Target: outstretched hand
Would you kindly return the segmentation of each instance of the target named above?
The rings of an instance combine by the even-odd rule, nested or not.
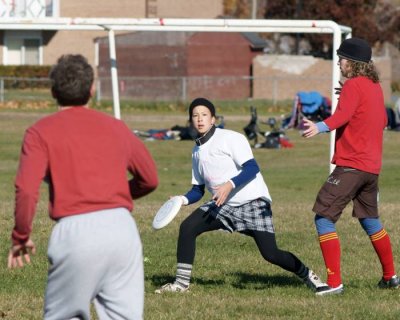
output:
[[[303,137],[308,138],[310,138],[318,134],[319,132],[319,130],[316,124],[310,120],[306,118],[303,118],[303,126],[307,128],[303,131]]]
[[[13,268],[24,267],[24,262],[27,264],[31,264],[30,253],[35,255],[36,251],[36,247],[32,240],[28,239],[27,243],[21,244],[13,245],[10,250],[9,252],[8,259],[8,268]]]
[[[335,94],[341,95],[340,94],[342,89],[343,83],[344,82],[339,81],[339,87],[338,87],[333,88],[335,89]]]

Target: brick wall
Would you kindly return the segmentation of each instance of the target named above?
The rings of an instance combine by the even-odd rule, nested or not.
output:
[[[332,61],[308,56],[272,55],[261,55],[254,58],[253,63],[253,73],[255,78],[253,85],[253,99],[271,99],[275,100],[292,99],[298,91],[319,91],[323,96],[331,97],[332,77]],[[391,90],[390,86],[391,80],[391,62],[390,58],[373,58],[381,76],[381,84],[384,92],[385,102],[390,102],[391,96]]]
[[[223,1],[217,0],[173,0],[175,1],[167,0],[151,0],[149,1],[156,4],[157,12],[157,17],[182,18],[215,18],[223,14]]]

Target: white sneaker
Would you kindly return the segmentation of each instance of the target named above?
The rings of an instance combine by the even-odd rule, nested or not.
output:
[[[303,279],[304,282],[307,286],[315,291],[316,291],[320,288],[328,286],[327,285],[327,284],[322,282],[320,278],[310,269],[307,276]]]
[[[328,285],[324,286],[326,287],[321,287],[317,289],[316,295],[320,296],[329,295],[341,294],[345,291],[344,290],[343,284],[338,285],[340,286],[335,287],[331,287]]]
[[[185,288],[175,283],[167,283],[160,288],[155,290],[155,293],[160,294],[166,292],[187,292],[189,291],[189,287]]]

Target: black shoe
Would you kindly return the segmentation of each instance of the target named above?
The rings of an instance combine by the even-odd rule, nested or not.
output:
[[[390,280],[386,281],[382,278],[378,284],[378,287],[384,289],[398,289],[400,286],[400,282],[398,277],[396,276],[398,275],[394,275]]]

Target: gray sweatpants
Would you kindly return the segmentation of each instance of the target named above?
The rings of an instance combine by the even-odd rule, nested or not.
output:
[[[90,303],[93,302],[99,319],[104,320],[135,320],[143,318],[144,293],[144,281],[142,245],[135,221],[128,210],[121,208],[117,208],[63,218],[55,225],[49,241],[48,252],[48,257],[50,265],[45,299],[44,320],[79,319],[90,319]]]

